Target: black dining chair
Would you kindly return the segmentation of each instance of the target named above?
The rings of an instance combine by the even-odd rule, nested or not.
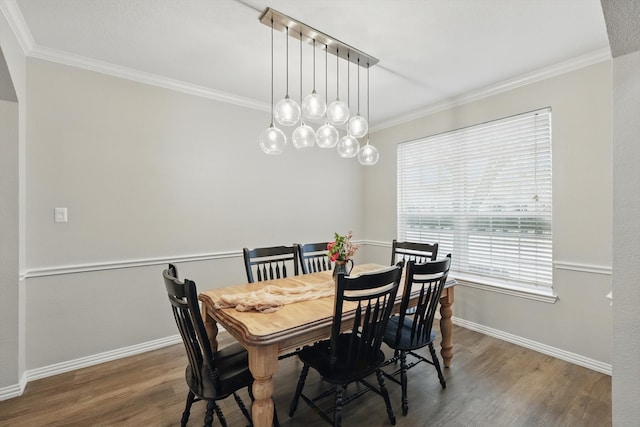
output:
[[[437,259],[438,243],[428,244],[430,243],[406,242],[399,242],[394,239],[392,243],[392,248],[391,265],[394,265],[401,261],[406,263],[411,260],[421,263],[428,261],[433,261]]]
[[[418,264],[414,261],[409,261],[406,265],[406,269],[403,293],[399,314],[395,315],[389,319],[384,334],[384,343],[396,352],[394,356],[385,362],[384,366],[395,364],[400,359],[400,368],[392,373],[384,372],[385,376],[391,380],[401,385],[402,391],[402,405],[403,415],[407,415],[408,409],[407,384],[407,370],[421,362],[429,363],[436,368],[441,387],[446,389],[446,383],[433,345],[436,335],[432,328],[436,309],[449,272],[451,261],[450,253],[445,259]],[[415,312],[412,316],[406,314],[412,291],[418,298]],[[424,347],[429,347],[431,360],[414,351]],[[411,364],[407,364],[407,354],[411,355],[414,360]],[[396,378],[400,373],[400,381]]]
[[[264,247],[251,249],[247,248],[243,248],[243,254],[246,273],[248,282],[253,283],[257,281],[269,280],[288,277],[299,274],[298,245],[295,244],[291,246],[284,246]]]
[[[421,263],[436,260],[438,249],[438,243],[428,244],[430,243],[408,242],[407,241],[399,242],[394,239],[392,245],[391,265],[395,265],[399,262],[405,263],[411,260]],[[415,311],[415,307],[409,307],[407,310],[407,314],[413,314]]]
[[[181,420],[181,426],[186,426],[190,415],[190,410],[193,403],[202,400],[207,400],[206,414],[204,422],[205,426],[211,426],[213,421],[214,410],[222,426],[227,426],[223,413],[217,402],[232,395],[244,415],[251,424],[251,417],[237,391],[246,387],[253,401],[252,389],[253,379],[248,367],[248,353],[239,343],[234,343],[218,351],[212,351],[207,333],[201,316],[197,298],[196,284],[190,280],[180,281],[177,276],[177,269],[173,264],[169,264],[168,268],[163,271],[163,277],[176,324],[181,335],[188,358],[188,364],[185,371],[185,378],[189,389],[185,408]],[[278,426],[277,417],[274,411],[274,423]]]
[[[328,242],[324,242],[320,243],[314,243],[298,245],[299,253],[299,258],[301,265],[303,274],[315,273],[316,272],[331,270],[333,267],[329,257],[327,248]]]
[[[289,412],[290,417],[295,413],[300,398],[320,414],[322,418],[335,426],[341,426],[343,406],[370,390],[381,395],[384,400],[389,419],[394,426],[396,421],[380,368],[386,358],[381,348],[385,327],[391,313],[398,289],[402,270],[401,266],[392,266],[383,271],[362,274],[357,276],[337,275],[333,319],[330,339],[322,341],[300,350],[298,354],[303,366]],[[302,392],[310,368],[316,370],[324,381],[331,384],[331,388],[314,397],[307,396]],[[332,411],[324,411],[317,403],[320,399],[334,395],[334,407]],[[364,386],[348,396],[344,396],[346,386],[357,381]],[[373,373],[377,375],[378,389],[364,379]]]

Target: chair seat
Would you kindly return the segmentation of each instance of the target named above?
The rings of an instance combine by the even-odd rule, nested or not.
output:
[[[337,361],[334,369],[331,368],[330,357],[330,340],[321,341],[312,346],[301,349],[297,354],[303,363],[308,365],[316,370],[325,381],[334,384],[343,384],[353,382],[375,372],[384,361],[385,357],[383,351],[379,350],[375,359],[367,361],[360,358],[353,358],[354,354],[349,355],[349,344],[352,334],[341,334],[339,338]],[[361,339],[356,336],[355,340]]]
[[[395,315],[391,317],[388,321],[383,340],[388,345],[397,350],[404,351],[408,351],[418,349],[423,347],[434,341],[436,337],[436,333],[432,329],[429,339],[418,336],[421,334],[414,334],[413,341],[411,335],[411,330],[413,326],[413,319],[405,316],[400,332],[400,338],[399,342],[396,342],[396,337],[400,316]]]
[[[203,384],[198,384],[191,370],[191,365],[187,366],[185,374],[186,380],[189,387],[196,395],[204,399],[221,399],[231,394],[241,388],[248,386],[253,382],[253,378],[250,372],[247,368],[248,364],[248,353],[239,343],[234,343],[213,354],[214,356],[219,376],[220,392],[217,394],[213,376],[208,372],[203,372]],[[202,370],[210,370],[207,365],[203,363]]]

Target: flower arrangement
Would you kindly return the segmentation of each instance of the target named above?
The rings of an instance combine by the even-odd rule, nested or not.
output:
[[[340,261],[346,261],[352,258],[359,247],[359,245],[351,242],[352,235],[352,231],[349,231],[346,235],[342,236],[335,232],[334,241],[328,243],[327,248],[329,257],[331,262]]]

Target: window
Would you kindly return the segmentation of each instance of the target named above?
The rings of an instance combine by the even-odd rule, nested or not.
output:
[[[398,239],[419,242],[439,242],[439,257],[452,253],[451,275],[457,278],[479,283],[509,287],[550,290],[552,283],[552,226],[551,109],[544,109],[400,144],[397,157],[398,213]]]

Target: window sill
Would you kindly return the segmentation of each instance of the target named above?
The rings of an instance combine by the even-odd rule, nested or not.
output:
[[[546,303],[554,304],[558,300],[558,296],[553,294],[551,289],[547,292],[534,290],[521,287],[508,287],[474,281],[458,277],[453,276],[460,285],[482,290],[528,299]]]

